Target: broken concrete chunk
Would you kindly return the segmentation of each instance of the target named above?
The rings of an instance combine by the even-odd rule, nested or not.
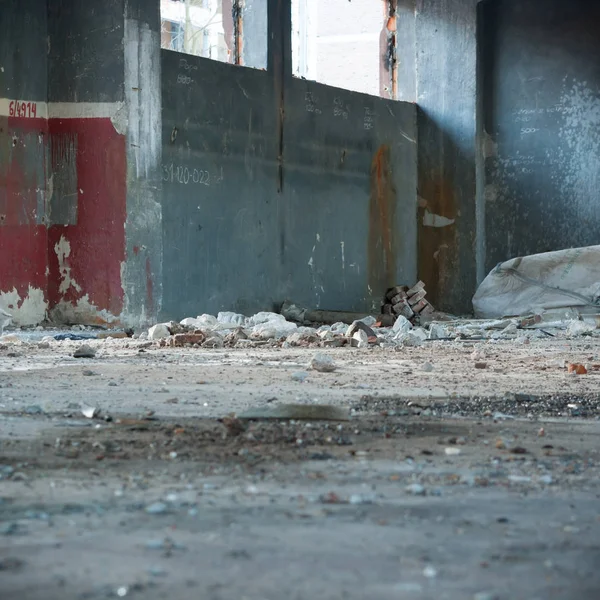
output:
[[[351,324],[348,328],[346,332],[346,337],[350,338],[353,337],[356,332],[360,330],[365,332],[367,336],[367,340],[370,337],[374,337],[375,333],[371,327],[366,325],[364,321],[358,320]]]
[[[168,327],[164,322],[159,324],[155,325],[148,330],[148,338],[151,340],[158,340],[163,339],[169,337],[171,333]]]
[[[74,352],[73,357],[76,358],[94,358],[96,354],[96,351],[88,345],[82,345]]]
[[[407,292],[408,297],[411,297],[421,291],[425,289],[425,285],[423,281],[420,281],[416,284],[410,289]]]
[[[400,314],[396,320],[392,328],[392,332],[397,335],[406,333],[412,329],[412,325],[408,319]]]
[[[81,411],[83,415],[84,416],[89,419],[93,419],[94,418],[100,414],[100,410],[98,408],[94,407],[87,406],[83,406],[81,410]]]
[[[217,335],[213,335],[207,339],[202,343],[202,347],[216,349],[223,348],[224,342],[221,337]]]
[[[438,324],[431,324],[429,331],[429,340],[435,340],[444,339],[450,337],[450,331],[446,328]]]
[[[416,328],[406,333],[402,334],[394,338],[404,346],[409,347],[416,347],[422,345],[427,338],[427,334],[422,328]]]
[[[278,315],[281,319],[275,319],[258,324],[253,327],[251,337],[255,339],[265,340],[272,339],[280,339],[285,337],[291,333],[297,330],[297,324],[286,321],[281,315]],[[261,313],[264,314],[275,314],[273,313]]]
[[[262,419],[285,420],[314,420],[345,421],[349,420],[349,410],[346,408],[329,405],[280,404],[280,405],[254,408],[239,415],[237,415],[239,419]]]
[[[217,318],[218,323],[224,325],[230,325],[234,328],[239,327],[243,327],[246,322],[246,318],[244,315],[232,312],[219,312]]]
[[[360,329],[353,334],[351,339],[351,343],[353,347],[362,348],[368,347],[368,343],[369,337],[367,333],[364,330]]]
[[[182,347],[187,345],[202,344],[206,339],[206,335],[200,331],[195,333],[179,333],[173,336],[169,340],[169,346]]]
[[[315,355],[312,359],[310,363],[310,367],[314,370],[320,372],[327,373],[335,371],[337,367],[334,361],[330,356],[320,353]]]

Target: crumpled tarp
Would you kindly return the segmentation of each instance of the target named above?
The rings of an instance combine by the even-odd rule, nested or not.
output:
[[[568,307],[580,307],[590,312],[600,312],[600,245],[581,248],[564,250],[515,258],[500,264],[482,282],[473,299],[473,307],[477,317],[489,319],[537,314],[549,309]]]

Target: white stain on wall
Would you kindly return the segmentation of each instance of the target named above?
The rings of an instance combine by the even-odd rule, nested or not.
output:
[[[567,165],[560,183],[562,195],[573,203],[580,217],[584,219],[596,220],[598,216],[597,199],[600,186],[600,91],[597,86],[584,81],[574,80],[570,87],[566,86],[561,99],[563,122],[559,136],[569,149],[558,157]]]

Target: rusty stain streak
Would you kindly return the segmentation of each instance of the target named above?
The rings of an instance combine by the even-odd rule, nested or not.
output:
[[[418,216],[418,268],[419,278],[425,282],[428,292],[428,296],[433,304],[443,309],[445,305],[445,294],[452,286],[451,278],[456,269],[454,253],[451,249],[457,248],[457,243],[456,239],[457,231],[456,223],[442,228],[429,227],[424,225],[424,216],[426,211],[453,220],[457,217],[456,203],[452,181],[438,180],[432,178],[421,182],[420,197]]]
[[[242,0],[234,0],[232,6],[233,31],[234,41],[233,39],[234,47],[234,64],[239,66],[243,65],[243,21]]]
[[[371,191],[369,209],[368,271],[369,285],[374,297],[382,296],[386,289],[396,284],[396,246],[395,232],[396,192],[393,182],[390,149],[388,145],[382,145],[376,153],[372,161],[371,170]]]

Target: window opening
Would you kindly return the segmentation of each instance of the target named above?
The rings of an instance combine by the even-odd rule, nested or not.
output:
[[[265,69],[267,65],[267,0],[160,0],[161,18],[161,48],[243,66]]]
[[[313,80],[332,86],[388,98],[396,98],[397,93],[396,66],[396,0],[303,0],[292,0],[292,52],[293,74],[297,77]]]

